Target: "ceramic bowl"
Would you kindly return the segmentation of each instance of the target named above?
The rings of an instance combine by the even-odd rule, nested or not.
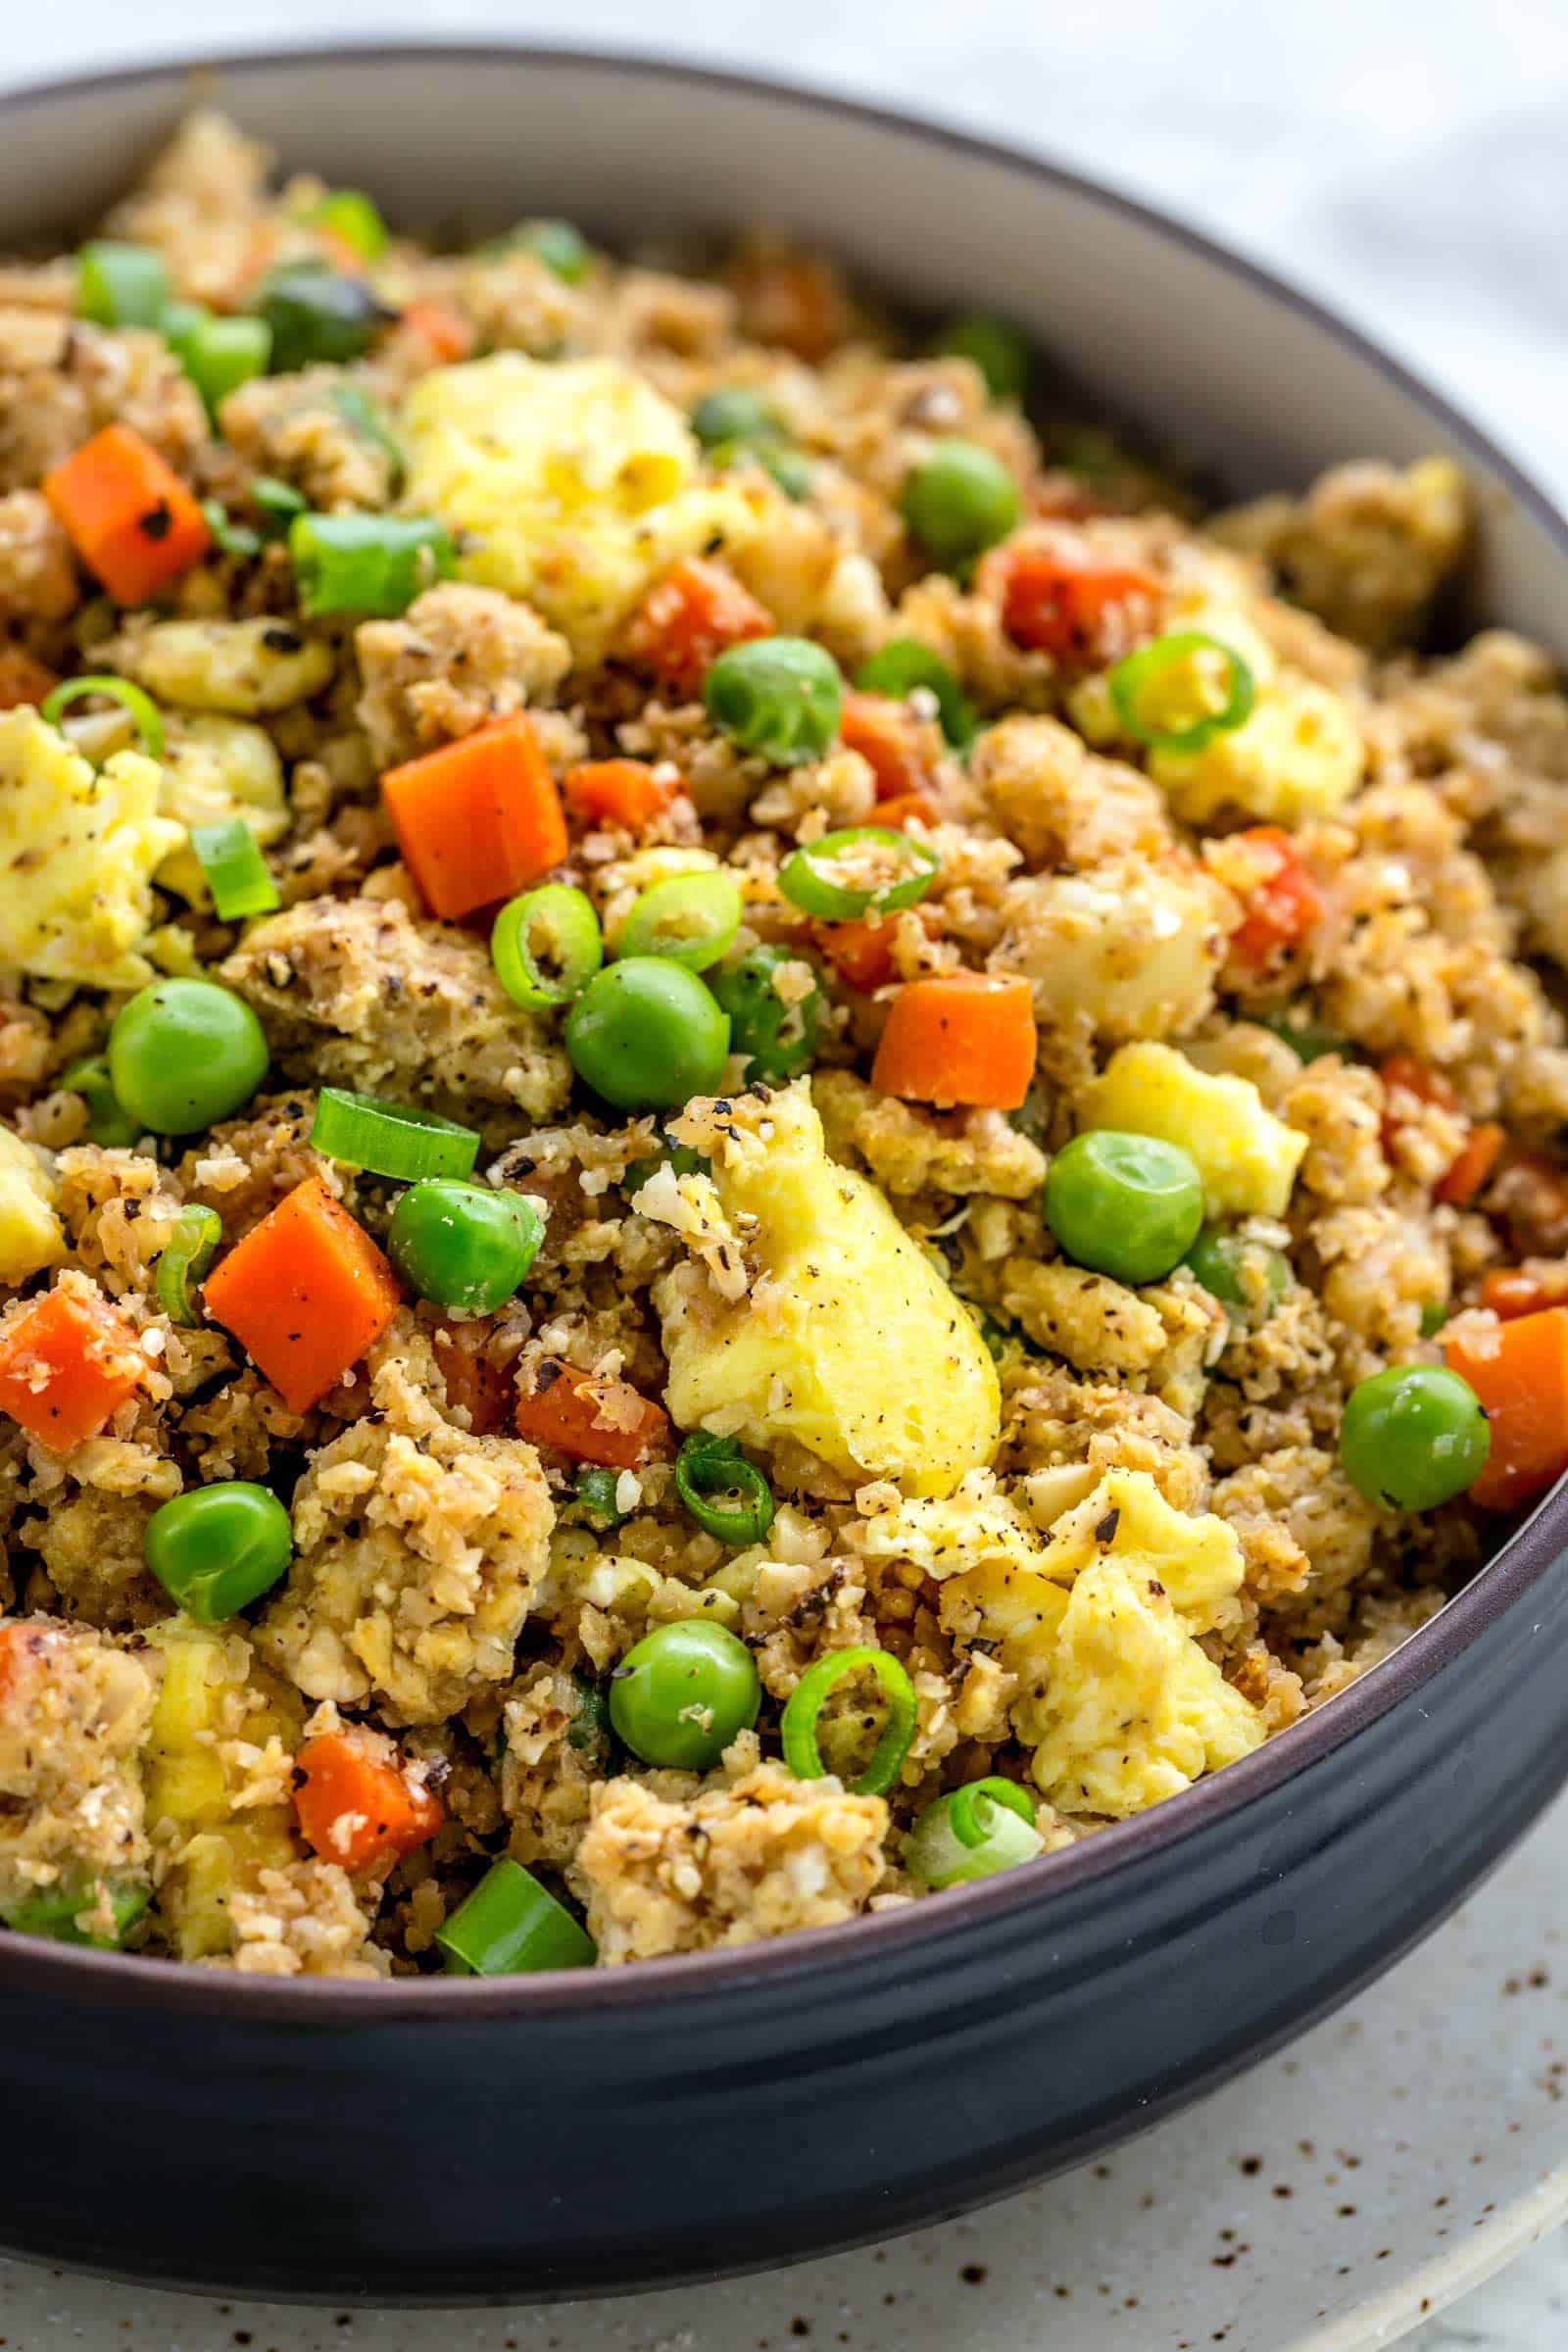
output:
[[[937,2218],[1070,2165],[1208,2088],[1348,1995],[1424,1934],[1506,1849],[1568,1772],[1568,1494],[1553,1495],[1434,1621],[1340,1698],[1194,1791],[1056,1857],[904,1911],[764,1946],[611,1972],[478,1982],[265,1982],[0,1938],[6,2164],[0,2240],[17,2251],[175,2282],[335,2300],[438,2302],[591,2293],[776,2262]],[[1568,531],[1542,496],[1448,404],[1328,314],[1172,221],[1028,156],[801,90],[631,59],[506,49],[376,49],[232,59],[201,76],[165,67],[20,93],[0,101],[0,246],[78,227],[117,194],[195,95],[215,93],[287,161],[370,189],[392,217],[492,227],[531,212],[569,215],[609,240],[763,220],[799,229],[915,307],[993,306],[1021,319],[1085,383],[1240,491],[1299,481],[1337,457],[1453,452],[1478,485],[1484,516],[1474,612],[1568,649]]]

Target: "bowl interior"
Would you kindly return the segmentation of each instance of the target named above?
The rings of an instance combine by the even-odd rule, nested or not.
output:
[[[521,49],[443,47],[311,52],[230,60],[220,68],[164,66],[0,97],[0,252],[75,233],[114,201],[190,105],[217,101],[295,167],[369,189],[394,221],[483,229],[534,212],[568,215],[611,243],[767,223],[803,233],[918,311],[996,306],[1024,323],[1078,380],[1238,492],[1295,484],[1344,457],[1454,454],[1480,491],[1482,527],[1473,596],[1476,612],[1568,650],[1568,525],[1512,464],[1446,402],[1326,312],[1180,225],[1046,164],[961,135],[808,92],[650,61]],[[1159,1841],[1311,1759],[1451,1658],[1467,1638],[1549,1565],[1568,1531],[1568,1490],[1546,1502],[1471,1589],[1342,1702],[1281,1735],[1255,1756],[1159,1810]],[[1116,1854],[1151,1843],[1150,1818],[1040,1867],[1097,1870]],[[114,1975],[165,1972],[116,1961]],[[65,1959],[103,1973],[92,1954]]]

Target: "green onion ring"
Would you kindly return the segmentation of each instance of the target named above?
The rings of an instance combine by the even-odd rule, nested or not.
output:
[[[885,915],[912,906],[927,895],[941,862],[933,849],[903,832],[889,827],[863,826],[833,831],[792,854],[779,872],[779,886],[785,897],[805,912],[827,920],[848,920],[874,911]],[[880,886],[855,886],[834,880],[830,867],[845,852],[861,843],[874,845],[913,871]]]
[[[331,1159],[388,1179],[412,1183],[428,1176],[468,1177],[476,1161],[480,1138],[471,1130],[429,1111],[333,1088],[321,1089],[310,1138],[312,1146]]]
[[[586,1966],[597,1957],[597,1946],[572,1915],[528,1871],[508,1856],[495,1861],[466,1898],[447,1918],[433,1936],[448,1974],[491,1976]]]
[[[89,1132],[94,1143],[105,1148],[126,1148],[138,1141],[143,1131],[138,1122],[123,1108],[114,1091],[106,1056],[101,1054],[77,1060],[61,1074],[60,1087],[80,1094],[87,1106]]]
[[[1256,689],[1253,673],[1242,657],[1220,640],[1202,631],[1169,632],[1117,662],[1108,672],[1107,682],[1113,706],[1125,733],[1142,743],[1166,752],[1195,753],[1204,748],[1212,739],[1243,726],[1255,705]],[[1175,663],[1203,651],[1220,655],[1228,666],[1227,701],[1222,709],[1200,718],[1186,728],[1165,731],[1148,726],[1139,709],[1146,692]]]
[[[843,1680],[866,1669],[874,1674],[888,1702],[887,1721],[865,1771],[849,1788],[853,1794],[880,1794],[894,1784],[911,1741],[917,1717],[914,1689],[903,1664],[884,1648],[859,1645],[836,1651],[815,1661],[802,1676],[784,1708],[780,1724],[785,1761],[798,1779],[816,1779],[827,1775],[816,1744],[816,1722],[828,1694]]]
[[[722,957],[735,938],[743,907],[741,892],[732,875],[719,870],[705,869],[665,878],[643,891],[627,913],[616,942],[616,956],[661,956],[699,972]]]
[[[675,1463],[675,1484],[683,1505],[696,1523],[715,1539],[738,1548],[761,1541],[773,1521],[776,1505],[764,1475],[741,1453],[736,1439],[697,1431],[684,1440]],[[710,1497],[736,1494],[743,1499],[733,1507],[716,1506]]]
[[[598,916],[585,892],[568,885],[549,884],[507,902],[491,930],[490,956],[502,987],[513,1002],[527,1009],[551,1009],[569,1004],[603,964],[604,949]],[[552,981],[541,968],[540,956],[548,956],[558,967],[558,977]]]
[[[156,1265],[155,1290],[159,1306],[172,1323],[188,1329],[199,1325],[203,1318],[192,1298],[192,1285],[198,1285],[209,1270],[222,1236],[221,1222],[217,1212],[208,1206],[190,1205],[182,1209]]]
[[[982,1798],[990,1805],[1001,1805],[1034,1826],[1035,1807],[1024,1790],[1016,1783],[993,1775],[965,1786],[953,1793],[949,1811],[949,1819],[955,1835],[965,1847],[974,1848],[983,1845],[993,1833],[980,1816],[979,1805]]]
[[[150,696],[133,682],[109,674],[91,674],[70,678],[54,688],[39,707],[42,718],[58,727],[62,724],[61,714],[69,705],[88,695],[98,695],[120,703],[131,716],[144,749],[153,759],[162,759],[167,745],[163,716]]]
[[[190,827],[190,843],[207,880],[218,916],[224,921],[237,920],[272,911],[281,905],[278,889],[249,826],[237,815],[212,824],[200,824]]]

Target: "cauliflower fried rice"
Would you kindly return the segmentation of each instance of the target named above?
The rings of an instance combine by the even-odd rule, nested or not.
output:
[[[80,253],[0,269],[0,1924],[245,1973],[372,1976],[626,1963],[834,1924],[1025,1862],[1177,1794],[1328,1700],[1428,1620],[1568,1464],[1568,707],[1547,655],[1497,630],[1453,649],[1442,627],[1472,535],[1467,486],[1449,462],[1344,464],[1300,494],[1207,513],[1182,480],[1054,403],[1047,365],[997,319],[901,328],[816,258],[761,236],[674,270],[612,260],[548,220],[460,252],[404,240],[355,192],[291,180],[221,116],[197,114]]]

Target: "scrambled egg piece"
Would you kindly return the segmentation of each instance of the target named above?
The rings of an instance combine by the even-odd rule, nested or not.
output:
[[[260,847],[268,847],[288,831],[289,817],[282,763],[269,734],[259,726],[228,716],[198,714],[170,728],[160,799],[161,811],[187,831],[194,825],[216,823],[237,816],[246,820]],[[157,882],[195,906],[208,906],[211,896],[199,861],[187,840],[164,858],[157,871]]]
[[[228,620],[173,620],[157,624],[124,644],[120,664],[161,702],[183,710],[252,717],[280,711],[314,696],[332,676],[336,661],[324,642],[305,637],[292,623],[266,616]]]
[[[765,1449],[791,1438],[850,1478],[893,1476],[918,1494],[950,1494],[965,1472],[989,1461],[1001,1434],[998,1375],[974,1321],[867,1179],[829,1160],[820,1121],[803,1083],[767,1099],[698,1105],[672,1124],[676,1137],[710,1154],[717,1204],[755,1274],[749,1296],[726,1299],[703,1265],[683,1264],[662,1278],[655,1290],[669,1366],[667,1404],[678,1426],[728,1432]]]
[[[1184,1033],[1197,1025],[1213,1002],[1213,986],[1225,949],[1224,899],[1212,878],[1188,859],[1172,857],[1159,866],[1146,859],[1102,864],[1090,872],[1058,872],[1020,883],[1009,894],[1010,930],[1004,961],[1030,976],[1038,1012],[1054,1022],[1086,1012],[1101,1035],[1121,1039]]]
[[[234,1627],[202,1627],[180,1614],[158,1627],[147,1637],[163,1654],[163,1678],[150,1728],[145,1773],[147,1820],[170,1861],[157,1898],[178,1956],[186,1961],[229,1952],[234,1894],[256,1890],[262,1872],[287,1867],[300,1853],[293,1827],[291,1760],[302,1736],[304,1708],[298,1693],[258,1662],[250,1644]]]
[[[13,1131],[0,1126],[0,1282],[17,1287],[45,1267],[60,1263],[67,1254],[62,1227],[55,1208],[56,1187],[38,1154]]]
[[[1188,753],[1152,746],[1146,760],[1148,774],[1163,788],[1175,812],[1188,823],[1200,824],[1231,808],[1289,828],[1331,813],[1357,788],[1365,767],[1365,747],[1352,710],[1339,694],[1282,667],[1268,643],[1236,604],[1211,584],[1196,583],[1167,602],[1166,631],[1202,633],[1233,651],[1249,665],[1257,694],[1253,710],[1242,725]],[[1173,663],[1159,684],[1172,731],[1191,722],[1205,707],[1199,681],[1215,667],[1217,658],[1207,655]],[[1110,743],[1121,733],[1104,675],[1085,679],[1068,702],[1076,723],[1092,743]],[[1156,708],[1149,716],[1163,723],[1166,711]]]
[[[510,351],[427,373],[412,388],[402,414],[409,506],[439,515],[460,538],[460,576],[531,601],[569,640],[579,663],[598,659],[659,573],[679,558],[755,535],[754,511],[733,485],[705,482],[698,447],[680,413],[642,376],[610,357],[543,364]]]
[[[1251,1080],[1200,1071],[1177,1050],[1161,1043],[1140,1042],[1120,1047],[1102,1073],[1084,1090],[1079,1113],[1083,1129],[1109,1129],[1161,1138],[1189,1151],[1202,1177],[1207,1212],[1212,1216],[1284,1216],[1308,1139],[1270,1113]]]
[[[152,874],[182,839],[180,828],[158,814],[161,776],[158,764],[138,752],[122,751],[95,771],[88,760],[31,708],[0,713],[0,963],[40,978],[117,989],[136,988],[153,975],[142,950],[153,918]]]
[[[1112,1470],[1034,1546],[1032,1565],[1021,1562],[1015,1542],[1002,1548],[983,1538],[979,1557],[943,1585],[943,1620],[960,1637],[998,1642],[999,1663],[1020,1683],[1011,1712],[1014,1728],[1034,1748],[1032,1775],[1043,1793],[1061,1811],[1121,1818],[1160,1801],[1262,1743],[1260,1715],[1224,1678],[1195,1638],[1234,1619],[1243,1574],[1242,1552],[1233,1531],[1210,1513],[1189,1517],[1170,1508],[1147,1473]]]

